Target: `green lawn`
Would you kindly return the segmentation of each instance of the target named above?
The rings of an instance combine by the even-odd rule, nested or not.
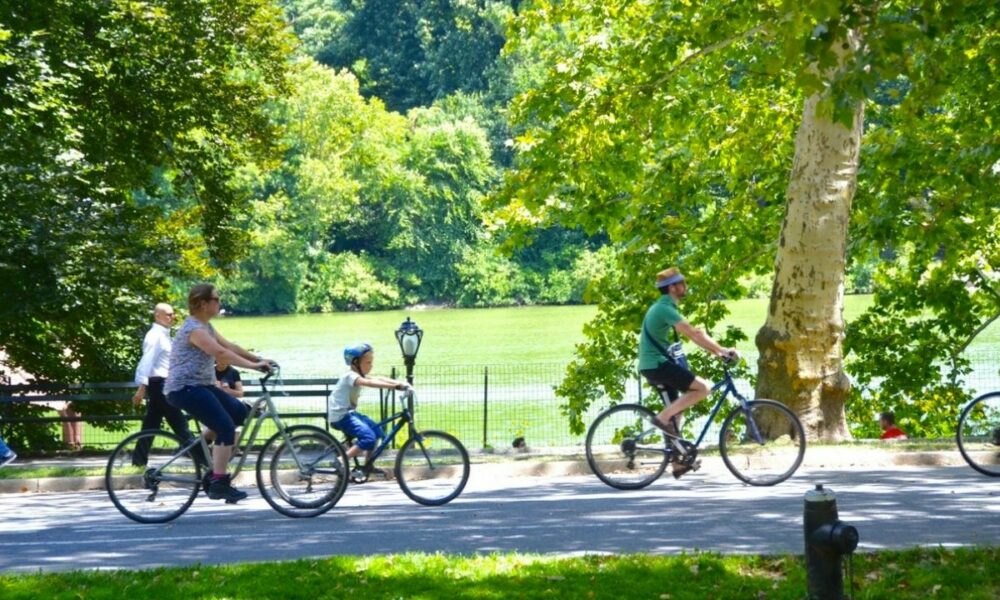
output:
[[[335,557],[290,562],[132,571],[0,576],[0,597],[9,600],[34,600],[42,593],[50,600],[98,600],[118,598],[155,598],[159,600],[275,600],[376,599],[421,599],[460,598],[505,600],[527,598],[691,600],[718,599],[797,600],[805,597],[806,579],[800,556],[722,556],[705,552],[676,556],[623,555],[564,558],[514,554],[467,556],[414,554],[368,557]],[[856,599],[939,599],[994,600],[1000,596],[1000,547],[968,549],[922,549],[859,555],[854,558]]]
[[[480,365],[487,364],[566,363],[572,359],[574,346],[584,340],[583,325],[597,313],[595,306],[537,306],[527,307],[483,309],[417,309],[413,310],[253,317],[227,317],[219,320],[216,327],[229,339],[263,353],[283,363],[287,377],[336,377],[343,369],[342,350],[345,345],[357,341],[369,341],[376,348],[376,371],[400,364],[399,349],[393,333],[408,315],[426,332],[418,357],[418,364],[437,365]],[[730,302],[731,315],[719,326],[735,325],[744,329],[751,338],[764,321],[768,302],[765,298]],[[849,320],[862,312],[872,302],[869,296],[847,296],[844,316]],[[753,350],[752,341],[746,343],[743,350]],[[995,335],[1000,339],[1000,327]]]
[[[385,373],[392,366],[402,364],[394,332],[408,315],[426,332],[418,357],[418,365],[498,365],[544,363],[566,364],[572,359],[575,345],[584,341],[583,325],[597,313],[595,306],[537,306],[487,309],[438,309],[252,317],[228,317],[218,320],[217,327],[227,338],[276,359],[284,365],[287,378],[337,377],[343,371],[342,350],[345,345],[357,341],[369,341],[376,349],[376,372]],[[768,300],[763,298],[729,302],[730,316],[716,328],[719,332],[730,324],[742,328],[751,339],[739,347],[744,352],[755,353],[752,338],[765,320]],[[871,305],[871,296],[847,296],[845,300],[845,319],[849,322]],[[1000,347],[1000,321],[981,333],[972,349]]]

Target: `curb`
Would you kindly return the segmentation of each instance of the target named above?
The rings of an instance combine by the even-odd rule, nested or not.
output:
[[[883,468],[893,466],[927,466],[942,467],[967,465],[957,451],[915,451],[911,452],[874,449],[821,447],[811,449],[807,448],[802,468]],[[567,460],[547,460],[544,455],[529,456],[498,462],[476,462],[474,457],[472,475],[476,477],[542,477],[591,475],[590,467],[582,456],[575,456]],[[88,476],[84,477],[58,477],[23,479],[0,479],[0,494],[35,493],[55,493],[104,489],[104,476]],[[252,469],[241,473],[236,482],[242,485],[255,486],[255,475]],[[709,454],[704,459],[704,467],[724,469],[721,460],[717,455]]]

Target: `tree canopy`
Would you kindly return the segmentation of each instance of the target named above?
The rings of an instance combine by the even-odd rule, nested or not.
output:
[[[543,60],[548,70],[544,84],[520,95],[513,106],[517,121],[532,124],[517,140],[518,170],[507,178],[498,218],[520,230],[525,240],[539,224],[555,223],[606,232],[618,251],[618,268],[604,281],[598,316],[587,327],[588,338],[561,388],[572,423],[579,430],[584,409],[604,392],[618,399],[635,353],[635,335],[644,309],[653,298],[652,275],[669,264],[680,264],[693,283],[693,318],[712,328],[726,312],[717,299],[744,295],[746,276],[771,271],[791,165],[793,136],[806,96],[821,93],[820,114],[835,122],[846,122],[858,101],[868,105],[848,246],[848,262],[879,257],[874,308],[848,332],[849,368],[863,386],[877,376],[888,377],[882,392],[899,403],[914,399],[935,380],[940,356],[960,367],[957,350],[1000,310],[991,283],[998,269],[996,196],[1000,150],[991,123],[997,111],[998,10],[986,1],[962,4],[841,2],[632,3],[572,0],[558,3],[538,2],[522,12],[512,43],[555,32],[570,43],[550,46]],[[817,72],[838,63],[835,41],[851,30],[862,44],[831,82]],[[930,416],[927,432],[939,430],[945,421]],[[941,402],[952,414],[957,407],[952,397]],[[729,342],[744,334],[720,333]]]
[[[245,0],[217,3],[56,0],[41,3],[9,0],[0,13],[0,192],[3,202],[0,224],[6,238],[0,253],[0,343],[13,363],[37,376],[61,380],[98,380],[121,377],[135,365],[136,337],[151,317],[150,307],[166,293],[170,275],[204,272],[210,258],[217,268],[232,264],[240,254],[243,236],[229,221],[250,199],[231,183],[232,170],[249,163],[267,164],[275,157],[275,129],[262,108],[283,93],[287,55],[291,46],[278,11],[266,0]]]

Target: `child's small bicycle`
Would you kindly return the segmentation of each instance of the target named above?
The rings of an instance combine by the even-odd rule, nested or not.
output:
[[[235,446],[233,478],[240,473],[263,423],[270,419],[278,430],[261,448],[256,464],[256,481],[261,494],[274,509],[288,517],[314,517],[331,509],[342,497],[348,482],[346,453],[337,440],[323,429],[309,425],[284,426],[266,383],[278,370],[275,364],[274,369],[259,381],[263,392],[252,405]],[[210,470],[206,457],[211,456],[210,448],[202,435],[185,442],[172,433],[159,429],[140,431],[124,439],[114,450],[109,458],[105,475],[106,490],[115,507],[130,519],[142,523],[164,523],[177,518],[189,508],[201,489],[206,489]],[[146,465],[133,464],[136,446],[149,447]]]
[[[470,461],[467,451],[458,439],[443,431],[416,431],[413,414],[414,392],[411,388],[402,394],[404,408],[399,412],[380,421],[379,425],[387,434],[373,451],[367,463],[362,465],[356,456],[350,477],[353,483],[366,483],[375,471],[374,463],[394,440],[403,427],[407,428],[407,439],[397,452],[393,474],[402,491],[411,499],[420,504],[434,506],[446,504],[460,495],[467,483],[470,473]],[[387,428],[394,423],[392,430]]]
[[[773,400],[748,400],[737,391],[727,364],[724,360],[724,379],[711,388],[717,399],[699,435],[694,443],[664,433],[651,422],[656,413],[644,406],[635,404],[617,405],[601,413],[590,427],[586,439],[586,457],[595,475],[608,485],[620,489],[638,489],[648,486],[660,476],[671,461],[690,466],[695,464],[700,446],[727,397],[732,394],[737,402],[720,427],[719,452],[726,467],[741,481],[754,486],[770,486],[784,481],[796,471],[803,460],[806,443],[804,430],[797,416],[783,404]],[[665,389],[660,391],[663,402],[669,402]]]

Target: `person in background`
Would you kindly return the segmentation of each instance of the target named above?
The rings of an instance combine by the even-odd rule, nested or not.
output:
[[[0,467],[6,466],[12,462],[17,458],[17,454],[7,445],[2,437],[0,437]]]
[[[907,438],[906,433],[896,426],[894,413],[890,411],[882,412],[880,416],[880,426],[883,431],[880,439],[885,440],[906,440]]]
[[[71,451],[76,452],[82,451],[83,443],[83,435],[82,433],[83,425],[82,421],[68,419],[78,419],[82,415],[74,410],[72,402],[66,402],[62,407],[57,410],[58,414],[62,417],[62,429],[63,441]]]
[[[166,303],[159,303],[154,306],[153,317],[154,321],[144,337],[142,347],[143,353],[135,372],[135,382],[139,386],[132,399],[133,403],[136,407],[140,406],[144,397],[148,399],[141,426],[141,430],[160,429],[164,417],[173,431],[184,441],[189,441],[192,436],[186,417],[181,410],[168,404],[164,392],[164,385],[168,372],[170,356],[172,347],[171,328],[175,318],[175,312],[171,305]],[[133,449],[132,464],[136,466],[146,466],[151,439],[144,439]]]
[[[239,371],[226,362],[217,362],[215,371],[216,383],[219,387],[231,395],[237,398],[244,398],[244,388]]]
[[[265,372],[272,371],[272,361],[255,355],[226,339],[214,329],[210,321],[221,313],[221,300],[213,284],[199,284],[192,287],[188,296],[189,314],[175,336],[170,356],[169,371],[164,387],[168,403],[191,414],[216,434],[212,450],[212,470],[208,491],[209,499],[222,499],[232,503],[245,498],[247,493],[235,488],[227,471],[235,442],[236,427],[244,422],[248,410],[243,403],[218,386],[215,376],[215,365],[220,362]]]

